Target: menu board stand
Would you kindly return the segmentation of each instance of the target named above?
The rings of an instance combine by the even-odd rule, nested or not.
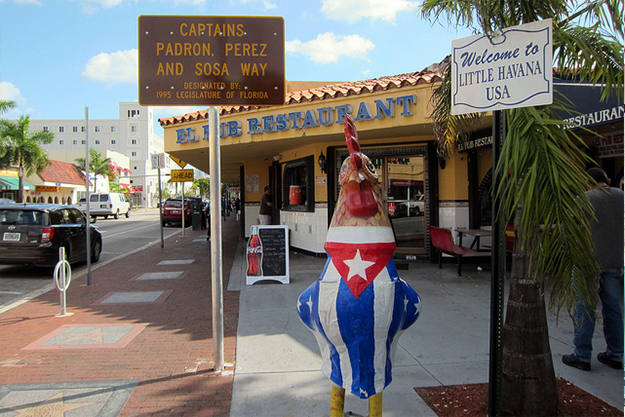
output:
[[[288,226],[284,225],[256,225],[251,227],[251,234],[246,246],[246,285],[250,285],[262,280],[274,280],[286,284],[290,284],[289,265],[289,233]]]

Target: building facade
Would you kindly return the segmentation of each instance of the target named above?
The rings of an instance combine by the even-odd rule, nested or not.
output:
[[[308,87],[300,83],[301,90],[287,92],[284,105],[273,107],[221,107],[219,123],[222,183],[240,184],[243,218],[241,235],[248,237],[250,226],[257,223],[259,204],[266,184],[273,188],[274,212],[273,224],[289,225],[291,247],[316,254],[324,253],[323,246],[339,192],[338,176],[342,162],[348,155],[343,130],[343,116],[349,113],[355,120],[362,151],[371,158],[378,174],[398,246],[397,255],[406,259],[433,258],[426,226],[433,225],[448,228],[490,228],[489,181],[492,164],[491,116],[486,115],[471,137],[458,143],[458,150],[445,157],[439,154],[430,115],[432,91],[441,80],[440,69],[435,65],[424,71],[355,82],[333,83]],[[164,129],[165,151],[209,173],[208,151],[209,129],[208,111],[202,111],[159,120]],[[621,132],[621,146],[614,151],[614,160],[600,159],[606,165],[610,163],[615,176],[622,176],[622,143],[623,117],[620,103],[620,115],[608,125],[605,137],[618,141],[611,132]],[[593,142],[595,138],[585,136],[584,141]]]
[[[82,119],[31,120],[30,126],[32,130],[47,130],[54,133],[54,142],[41,146],[54,158],[73,164],[76,158],[84,158],[86,153],[86,142],[89,141],[89,147],[98,151],[104,158],[110,157],[113,164],[121,168],[120,184],[128,185],[134,192],[130,197],[134,206],[143,207],[155,207],[158,202],[158,179],[157,170],[152,168],[151,155],[164,152],[164,140],[154,133],[154,121],[152,108],[129,102],[119,102],[119,119],[89,119],[88,123]],[[172,166],[172,161],[166,157],[166,169],[161,171],[162,175],[168,173]],[[115,157],[120,154],[127,158]]]

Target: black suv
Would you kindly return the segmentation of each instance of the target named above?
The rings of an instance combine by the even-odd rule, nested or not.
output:
[[[27,204],[0,205],[0,264],[33,264],[39,266],[55,266],[59,259],[59,247],[65,246],[66,259],[71,263],[86,261],[87,251],[90,255],[92,263],[99,260],[102,247],[102,236],[95,226],[88,223],[85,215],[75,207],[62,205]],[[90,250],[86,251],[86,231],[90,231]]]

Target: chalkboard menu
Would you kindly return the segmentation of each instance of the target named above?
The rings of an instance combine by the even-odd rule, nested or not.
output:
[[[262,280],[276,280],[285,284],[289,284],[289,242],[288,227],[285,225],[252,226],[249,240],[247,244],[246,257],[247,261],[246,280],[246,284],[251,285],[256,282]]]

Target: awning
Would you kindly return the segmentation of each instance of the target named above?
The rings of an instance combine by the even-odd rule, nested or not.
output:
[[[4,189],[19,190],[19,177],[14,177],[0,176],[0,189]],[[24,190],[34,190],[35,188],[33,185],[24,180]]]

